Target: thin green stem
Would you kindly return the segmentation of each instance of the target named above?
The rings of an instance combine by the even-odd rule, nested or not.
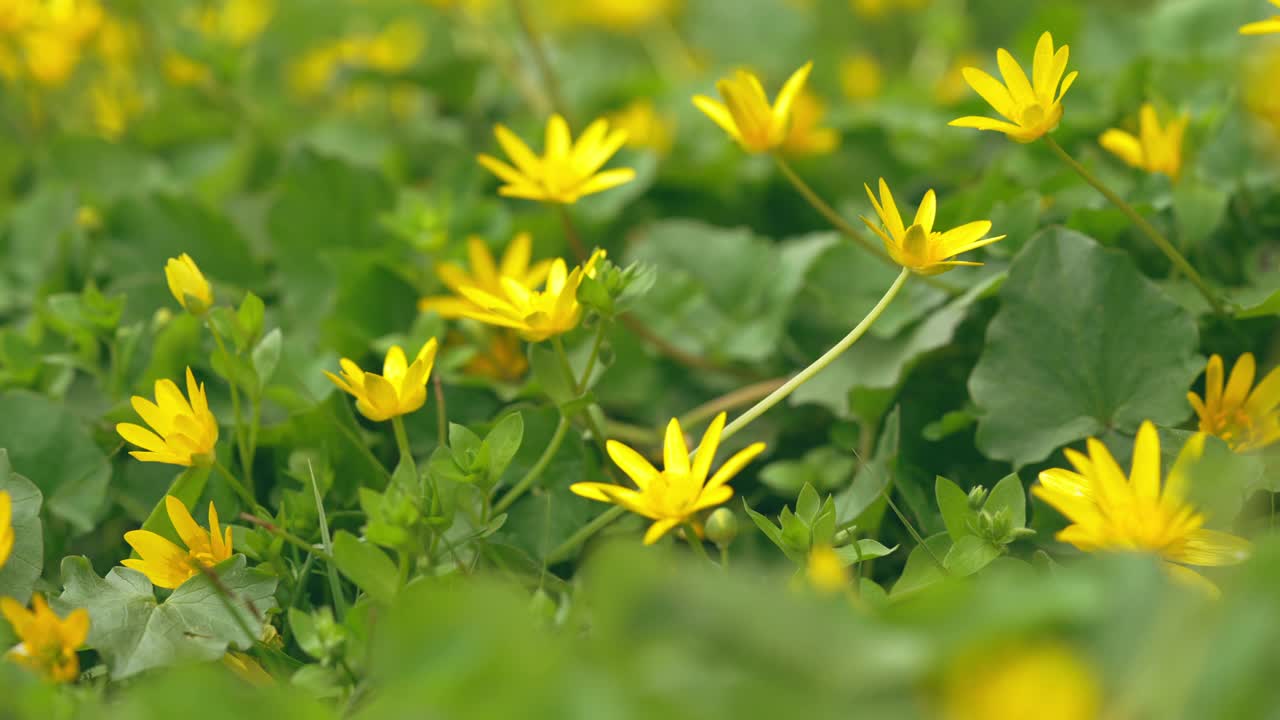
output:
[[[557,202],[556,206],[566,239],[576,258],[580,263],[588,261],[588,254],[579,234],[566,206]]]
[[[606,435],[592,414],[589,406],[582,410],[580,414],[592,435],[592,439],[602,456],[607,458]],[[560,336],[556,336],[552,339],[554,349],[561,366],[564,376],[570,387],[577,387],[579,382],[574,373],[562,340]]]
[[[406,464],[413,469],[416,478],[416,465],[413,456],[404,421],[402,416],[396,416],[392,418],[392,425],[400,457],[400,462]]]
[[[240,513],[240,519],[264,529],[288,543],[309,554],[330,563],[333,559],[331,555],[269,521],[247,512]]]
[[[597,532],[615,521],[625,513],[626,509],[620,506],[614,506],[603,512],[589,523],[581,528],[550,552],[546,557],[546,564],[554,564],[567,559],[574,550]]]
[[[528,44],[535,64],[543,82],[545,91],[554,109],[568,121],[571,121],[558,78],[547,54],[540,35],[534,26],[525,0],[509,0],[518,25]]]
[[[570,424],[567,418],[562,413],[552,437],[541,455],[535,463],[518,482],[513,485],[508,492],[497,501],[493,508],[494,513],[504,512],[538,480],[548,467],[563,442]]]
[[[926,552],[935,563],[944,575],[949,574],[941,560],[927,544],[920,534],[893,501],[888,490],[883,490],[882,494],[888,505],[902,523],[917,544],[925,549]]]
[[[447,443],[447,428],[448,424],[446,400],[443,389],[443,385],[438,373],[433,373],[432,380],[435,392],[435,401],[437,418],[437,439],[439,447],[444,447]]]
[[[578,380],[575,387],[575,394],[579,396],[586,392],[590,379],[598,358],[607,325],[606,318],[600,317],[597,320],[597,327],[586,366],[581,376]]]
[[[785,385],[788,378],[782,377],[763,381],[739,388],[717,398],[711,400],[679,416],[679,422],[682,427],[689,428],[697,425],[706,420],[713,418],[721,412],[725,412],[757,401]],[[661,439],[661,433],[657,436]]]
[[[685,540],[696,555],[708,564],[714,565],[707,552],[702,541],[699,537],[692,522],[685,524]]]
[[[256,500],[251,492],[219,461],[215,460],[214,466],[224,478],[228,484],[246,506],[250,508],[256,513],[263,512],[261,513],[266,514]]]
[[[880,316],[901,290],[910,275],[910,271],[904,268],[882,298],[853,330],[815,361],[728,424],[722,434],[722,438],[728,438],[748,425],[788,396],[806,382],[829,365],[862,337]]]
[[[308,458],[307,463],[316,508],[321,540],[326,553],[332,557],[334,551],[328,521],[313,467]],[[326,573],[330,588],[335,613],[339,622],[344,619],[347,609],[346,599],[342,590],[335,563],[326,563]]]
[[[1200,292],[1216,313],[1220,314],[1224,312],[1224,307],[1216,292],[1212,290],[1195,269],[1167,238],[1128,203],[1109,188],[1070,155],[1051,137],[1046,134],[1043,138],[1054,153],[1086,182],[1099,192],[1133,222],[1142,233],[1146,235],[1177,269],[1187,276]]]
[[[242,413],[238,386],[228,367],[227,383],[230,389],[235,425],[235,440],[242,471],[245,476],[245,484],[253,488],[252,473],[252,451],[245,437],[245,428]],[[208,320],[207,325],[218,349],[229,363],[232,357],[228,351],[224,342],[214,323]]]

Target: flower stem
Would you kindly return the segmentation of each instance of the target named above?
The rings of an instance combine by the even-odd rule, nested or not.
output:
[[[443,385],[439,373],[433,373],[432,380],[435,392],[435,400],[437,420],[437,439],[439,447],[444,447],[447,443],[447,429],[448,424],[446,400],[443,389]]]
[[[587,262],[588,255],[567,208],[563,203],[556,203],[557,213],[560,219],[566,239],[575,256],[579,263]]]
[[[910,275],[910,270],[904,268],[894,282],[880,300],[855,328],[819,358],[728,424],[722,434],[722,438],[728,438],[745,427],[788,396],[811,378],[829,365],[864,335],[902,289]]]
[[[245,437],[245,430],[237,382],[228,370],[227,380],[230,391],[235,424],[235,434],[236,446],[241,465],[241,469],[245,476],[245,482],[248,487],[253,488],[252,472],[253,452]],[[231,357],[221,336],[212,321],[206,321],[218,349],[230,363]]]
[[[714,565],[707,552],[692,522],[685,524],[684,531],[685,540],[696,555],[708,564]]]
[[[570,424],[567,418],[562,413],[553,435],[542,454],[535,463],[525,474],[504,496],[497,501],[493,508],[493,513],[500,513],[506,510],[538,480],[548,467],[563,442]]]
[[[264,529],[288,543],[321,560],[332,563],[333,559],[329,554],[269,521],[247,512],[241,512],[240,519]]]
[[[1053,138],[1046,134],[1044,139],[1053,152],[1085,181],[1099,192],[1133,222],[1142,233],[1146,235],[1177,269],[1187,276],[1200,292],[1216,313],[1221,314],[1224,310],[1221,300],[1186,259],[1167,238],[1129,204],[1109,188],[1064,150]]]
[[[596,533],[616,520],[627,511],[623,506],[613,506],[599,515],[589,523],[580,529],[554,549],[546,556],[545,561],[548,565],[557,563],[567,559],[572,552],[580,545]]]
[[[215,460],[214,466],[224,478],[232,489],[240,498],[245,505],[256,513],[266,514],[264,509],[258,504],[254,497],[242,483],[219,461]]]
[[[703,421],[714,417],[720,412],[734,409],[755,402],[786,384],[788,377],[781,377],[763,381],[737,389],[707,402],[687,412],[679,417],[680,426],[687,428],[695,426]],[[661,438],[660,432],[657,438]]]
[[[607,322],[605,318],[601,317],[596,319],[598,324],[586,366],[582,375],[577,382],[575,388],[575,394],[580,396],[586,392],[591,376],[598,358],[604,336],[606,330]]]
[[[888,505],[902,523],[915,542],[924,549],[944,575],[950,574],[941,560],[927,544],[923,538],[893,501],[888,490],[883,490],[882,494]]]
[[[509,0],[518,25],[528,44],[535,64],[543,82],[546,93],[553,107],[562,117],[571,122],[558,78],[547,54],[540,35],[534,26],[525,0]]]
[[[414,476],[416,477],[416,467],[404,422],[402,416],[396,416],[392,418],[392,425],[400,457],[400,463],[407,464],[413,471]]]

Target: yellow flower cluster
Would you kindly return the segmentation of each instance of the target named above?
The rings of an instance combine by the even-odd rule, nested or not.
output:
[[[386,92],[382,92],[382,85],[358,80],[345,85],[337,82],[343,69],[364,70],[392,75],[404,72],[418,62],[427,46],[427,34],[417,22],[397,19],[376,32],[350,35],[309,50],[291,65],[288,72],[289,85],[294,92],[303,98],[314,98],[333,92],[337,92],[340,106],[349,111],[357,111],[367,108],[378,99],[385,96],[391,108],[400,115],[408,114],[421,91],[411,83],[394,82]]]
[[[12,627],[20,642],[5,654],[8,659],[25,666],[52,682],[60,683],[74,681],[79,674],[79,662],[76,652],[84,643],[88,635],[90,624],[88,612],[84,609],[74,610],[63,619],[54,613],[42,596],[37,594],[32,599],[32,609],[28,610],[11,597],[0,597],[0,612]]]

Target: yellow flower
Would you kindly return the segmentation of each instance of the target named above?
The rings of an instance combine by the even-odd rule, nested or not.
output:
[[[1256,369],[1254,355],[1245,352],[1236,362],[1224,387],[1224,368],[1222,358],[1216,354],[1212,355],[1205,369],[1205,398],[1189,391],[1187,397],[1199,417],[1199,431],[1220,437],[1236,452],[1255,450],[1280,441],[1280,367],[1274,368],[1253,388]]]
[[[821,545],[812,547],[807,557],[805,576],[810,586],[821,593],[830,594],[843,591],[849,588],[850,576],[846,565],[833,548],[828,545]]]
[[[421,27],[416,23],[408,21],[397,21],[389,24],[376,35],[368,39],[361,53],[363,62],[369,67],[382,72],[391,73],[403,72],[414,64],[421,55],[426,45],[427,38]]]
[[[197,28],[199,32],[209,38],[224,41],[236,46],[244,46],[256,39],[264,30],[274,14],[274,3],[269,0],[226,0],[220,5],[208,4],[196,15],[190,19],[190,24]]]
[[[173,381],[164,378],[155,383],[156,403],[139,396],[132,396],[132,407],[155,432],[135,424],[119,423],[115,429],[126,441],[143,448],[143,451],[130,451],[132,456],[143,462],[159,462],[186,466],[201,465],[212,463],[218,435],[218,425],[215,416],[210,412],[203,384],[197,384],[190,367],[185,371],[189,403]]]
[[[176,52],[171,52],[163,59],[163,71],[166,79],[171,83],[179,87],[204,85],[210,81],[211,75],[209,67],[203,63],[194,60]]]
[[[274,678],[264,669],[260,663],[249,654],[235,651],[230,651],[223,655],[223,664],[234,674],[249,684],[255,687],[269,687],[275,684]]]
[[[966,96],[969,88],[964,76],[965,68],[982,62],[981,57],[974,52],[963,52],[952,59],[946,70],[938,79],[934,86],[934,96],[936,101],[942,104],[950,105],[956,103]]]
[[[844,57],[840,62],[839,73],[842,91],[847,98],[853,100],[866,100],[878,96],[883,86],[883,74],[881,65],[874,55],[863,52]]]
[[[875,19],[887,14],[890,8],[890,0],[850,0],[850,6],[852,11],[860,17],[868,19]]]
[[[15,540],[15,534],[12,522],[12,502],[11,495],[5,491],[0,491],[0,568],[3,568],[11,554]]]
[[[455,263],[446,262],[436,265],[436,274],[445,285],[456,294],[460,294],[462,287],[474,287],[500,297],[504,292],[504,282],[510,280],[531,291],[546,279],[552,264],[548,259],[530,265],[533,243],[527,231],[516,234],[504,252],[500,263],[496,263],[486,243],[477,236],[470,236],[467,242],[470,273]],[[455,296],[432,296],[419,300],[419,310],[436,312],[446,318],[466,317],[466,312],[474,308],[473,304],[463,298]]]
[[[1076,471],[1056,468],[1041,472],[1033,493],[1067,517],[1072,523],[1055,537],[1084,551],[1143,552],[1157,555],[1175,578],[1207,585],[1208,581],[1185,565],[1214,566],[1239,563],[1247,557],[1251,545],[1246,540],[1230,534],[1203,528],[1206,518],[1187,501],[1190,467],[1202,456],[1205,434],[1196,434],[1184,446],[1166,480],[1162,481],[1159,438],[1153,424],[1146,420],[1137,432],[1130,475],[1127,479],[1107,448],[1094,437],[1087,441],[1088,455],[1067,448],[1064,452]]]
[[[745,149],[749,153],[764,153],[781,146],[786,139],[793,108],[812,69],[811,61],[793,73],[784,84],[771,107],[758,77],[749,71],[739,70],[731,77],[720,80],[716,87],[724,103],[703,95],[696,95],[693,99],[694,105],[709,117]]]
[[[437,340],[431,337],[421,348],[412,363],[408,363],[403,348],[394,344],[385,355],[382,375],[363,371],[353,362],[345,357],[340,360],[343,378],[326,371],[326,376],[339,388],[357,398],[357,408],[362,415],[376,423],[414,412],[424,405],[427,395],[426,386],[437,353]]]
[[[1057,127],[1063,113],[1061,99],[1079,74],[1074,71],[1063,77],[1069,57],[1069,48],[1065,44],[1055,52],[1051,34],[1045,31],[1039,39],[1034,56],[1032,78],[1030,82],[1018,62],[1002,47],[997,53],[998,64],[1005,83],[1001,83],[988,74],[974,67],[965,67],[962,71],[968,84],[987,102],[1010,122],[975,116],[963,117],[950,122],[950,126],[963,127],[1002,132],[1015,141],[1025,143],[1034,141]]]
[[[142,573],[157,587],[175,589],[199,572],[199,567],[210,568],[230,558],[232,554],[232,528],[226,527],[224,535],[220,527],[216,507],[210,501],[208,514],[209,530],[199,527],[182,501],[170,495],[165,495],[166,512],[179,537],[186,546],[185,550],[159,534],[145,530],[125,532],[124,539],[134,550],[140,558],[123,560],[122,565]]]
[[[1171,121],[1166,128],[1162,128],[1154,107],[1149,103],[1145,103],[1140,110],[1139,136],[1117,129],[1108,129],[1099,137],[1099,142],[1105,149],[1114,154],[1130,166],[1154,173],[1163,173],[1175,180],[1179,177],[1182,164],[1183,136],[1189,120],[1185,114]]]
[[[1100,683],[1094,670],[1068,647],[1055,643],[1043,642],[1034,645],[1016,646],[965,654],[953,661],[943,679],[943,719],[950,720],[1097,720],[1102,710]]]
[[[513,329],[524,339],[531,342],[539,342],[574,329],[581,318],[582,310],[577,300],[577,291],[584,276],[594,276],[596,263],[605,256],[604,250],[597,250],[584,264],[568,271],[565,261],[557,258],[550,266],[544,288],[540,291],[529,288],[510,278],[502,278],[500,292],[492,293],[474,285],[461,285],[457,289],[470,306],[460,305],[457,310],[461,316],[490,324]]]
[[[81,53],[80,43],[57,30],[40,30],[29,33],[22,38],[25,58],[29,73],[36,82],[47,87],[59,87],[67,81],[80,61]]]
[[[622,33],[632,32],[644,28],[659,18],[671,14],[677,4],[676,0],[570,0],[567,7],[570,11],[568,19]]]
[[[555,203],[572,204],[582,197],[616,187],[634,179],[635,171],[629,167],[598,172],[626,141],[625,131],[615,129],[610,133],[607,119],[598,119],[585,130],[576,142],[572,141],[568,125],[562,116],[554,114],[547,123],[543,156],[536,156],[523,141],[502,124],[495,125],[495,135],[514,167],[487,154],[477,155],[479,163],[507,183],[498,189],[500,195]]]
[[[1275,33],[1280,33],[1280,14],[1266,20],[1250,23],[1245,25],[1240,28],[1240,33],[1244,35],[1255,35]],[[1280,8],[1280,0],[1269,0],[1274,5]]]
[[[210,284],[189,255],[183,252],[180,256],[168,260],[165,267],[165,274],[169,289],[177,301],[192,314],[203,315],[213,303],[213,298]]]
[[[797,155],[820,155],[830,153],[838,146],[841,137],[834,129],[817,127],[827,111],[825,105],[818,97],[803,91],[796,99],[793,108],[791,124],[782,146],[784,152]]]
[[[1276,134],[1280,134],[1280,95],[1275,92],[1275,79],[1280,77],[1280,45],[1269,44],[1258,47],[1258,55],[1249,64],[1244,76],[1242,96],[1245,106],[1251,114],[1268,124],[1273,131],[1273,141]]]
[[[37,594],[32,597],[32,610],[28,610],[11,597],[0,597],[0,612],[12,627],[20,643],[8,651],[7,658],[36,672],[52,682],[60,683],[74,681],[79,673],[79,664],[76,652],[84,643],[89,631],[90,621],[88,611],[82,608],[73,611],[64,619],[59,617],[51,610],[42,596]]]
[[[0,36],[17,33],[25,28],[32,18],[34,8],[28,0],[0,0]]]
[[[658,471],[642,456],[630,447],[613,440],[607,441],[607,450],[614,463],[636,483],[637,490],[608,483],[582,482],[573,484],[570,488],[575,494],[594,500],[613,503],[655,521],[644,535],[644,544],[653,544],[674,527],[690,520],[699,511],[722,504],[732,498],[733,490],[726,483],[765,448],[764,443],[755,443],[733,455],[711,478],[707,479],[723,431],[726,415],[722,412],[713,421],[705,433],[691,464],[688,450],[678,420],[673,418],[667,427],[664,444],[664,470]]]
[[[491,333],[488,344],[469,359],[462,369],[464,373],[474,376],[488,378],[502,382],[513,382],[521,378],[528,369],[528,362],[525,355],[521,350],[518,338],[513,332],[503,329]]]
[[[609,122],[626,133],[626,144],[631,147],[649,149],[665,156],[670,150],[674,141],[673,120],[668,116],[657,112],[652,102],[645,97],[633,101],[620,111],[609,116]]]
[[[109,140],[114,140],[123,134],[130,120],[142,112],[144,104],[143,98],[131,77],[126,74],[115,77],[101,78],[95,81],[89,89],[90,107],[94,122],[101,136]]]
[[[891,258],[900,265],[922,275],[936,275],[958,266],[979,266],[979,262],[947,260],[954,256],[1001,240],[1006,236],[984,237],[993,225],[988,221],[974,221],[945,232],[938,232],[933,229],[936,212],[936,196],[931,188],[925,195],[910,226],[905,226],[886,182],[880,178],[879,183],[880,200],[867,185],[863,185],[883,226],[878,226],[866,217],[861,217],[865,224],[882,239]]]

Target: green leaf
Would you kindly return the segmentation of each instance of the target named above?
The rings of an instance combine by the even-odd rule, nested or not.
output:
[[[1226,210],[1230,195],[1212,185],[1208,184],[1192,175],[1188,175],[1173,187],[1173,208],[1178,230],[1178,241],[1180,246],[1186,248],[1195,248],[1204,242],[1221,222]]]
[[[395,598],[399,585],[397,570],[390,558],[376,546],[361,541],[347,531],[338,531],[334,537],[334,559],[338,568],[345,576],[377,602],[388,603]]]
[[[781,528],[775,525],[765,516],[753,510],[746,502],[744,497],[743,502],[744,509],[749,517],[757,527],[773,544],[790,557],[792,557],[792,552],[784,541]]]
[[[843,560],[846,565],[852,565],[862,561],[871,560],[889,555],[896,550],[897,546],[890,548],[873,539],[860,539],[853,544],[840,547],[835,549],[836,554]]]
[[[544,393],[558,406],[562,406],[574,400],[577,395],[576,390],[571,384],[555,351],[540,344],[530,344],[528,351],[530,366],[532,374]]]
[[[917,545],[909,554],[902,573],[891,590],[891,598],[919,590],[943,580],[947,575],[934,558],[943,558],[951,548],[951,540],[945,532],[926,538],[925,545]]]
[[[237,327],[233,336],[239,349],[243,350],[257,340],[263,329],[265,310],[264,302],[254,292],[247,292],[236,313]]]
[[[518,411],[508,414],[493,427],[485,437],[484,443],[487,447],[489,460],[488,477],[489,483],[497,483],[511,462],[521,445],[524,429],[523,417]]]
[[[982,509],[994,513],[1002,511],[1006,512],[1012,528],[1021,528],[1026,526],[1026,493],[1021,481],[1016,473],[1012,473],[999,481],[991,490]]]
[[[980,570],[1002,554],[1002,549],[988,541],[975,535],[967,535],[957,540],[942,560],[949,572],[961,577],[970,575]]]
[[[1057,227],[1035,237],[1013,263],[1001,294],[1001,308],[990,324],[983,353],[968,382],[972,398],[982,412],[977,428],[977,445],[989,457],[1020,466],[1042,460],[1059,447],[1110,428],[1134,431],[1143,420],[1170,425],[1180,423],[1190,411],[1183,394],[1202,367],[1195,354],[1199,334],[1194,319],[1142,275],[1125,253],[1102,249],[1091,238]]]
[[[874,456],[860,466],[851,485],[835,497],[838,522],[844,524],[858,519],[881,498],[884,491],[891,483],[899,452],[900,412],[896,407],[885,420]]]
[[[144,522],[141,529],[156,533],[176,543],[179,538],[167,514],[165,496],[171,495],[181,500],[188,509],[193,509],[204,492],[212,468],[189,467],[182,471],[175,477],[165,494],[160,497]],[[192,515],[200,515],[197,511]]]
[[[14,534],[14,543],[8,559],[0,568],[0,596],[12,597],[21,603],[26,604],[37,580],[43,571],[44,559],[43,526],[39,514],[43,499],[40,490],[26,478],[12,471],[7,450],[0,448],[0,491],[8,493],[11,505],[11,523]]]
[[[948,479],[938,475],[935,481],[935,496],[948,534],[953,542],[958,542],[962,537],[973,534],[970,524],[975,515],[969,506],[967,494],[957,485]]]
[[[219,583],[215,585],[205,574],[197,574],[175,590],[163,603],[156,603],[153,587],[142,573],[122,567],[113,568],[104,579],[98,577],[85,557],[65,557],[61,566],[64,590],[54,606],[62,614],[76,608],[87,608],[91,619],[87,645],[103,656],[114,678],[125,678],[149,669],[184,662],[218,660],[229,648],[248,649],[261,634],[265,613],[274,606],[276,579],[257,569],[247,568],[244,555],[237,555],[214,568]]]
[[[252,364],[255,371],[259,386],[266,386],[271,380],[280,359],[282,347],[282,334],[279,328],[274,328],[255,346],[252,352]]]
[[[821,500],[816,491],[812,486],[806,483],[802,488],[797,499],[795,510],[796,515],[808,525],[812,525],[821,504]]]

